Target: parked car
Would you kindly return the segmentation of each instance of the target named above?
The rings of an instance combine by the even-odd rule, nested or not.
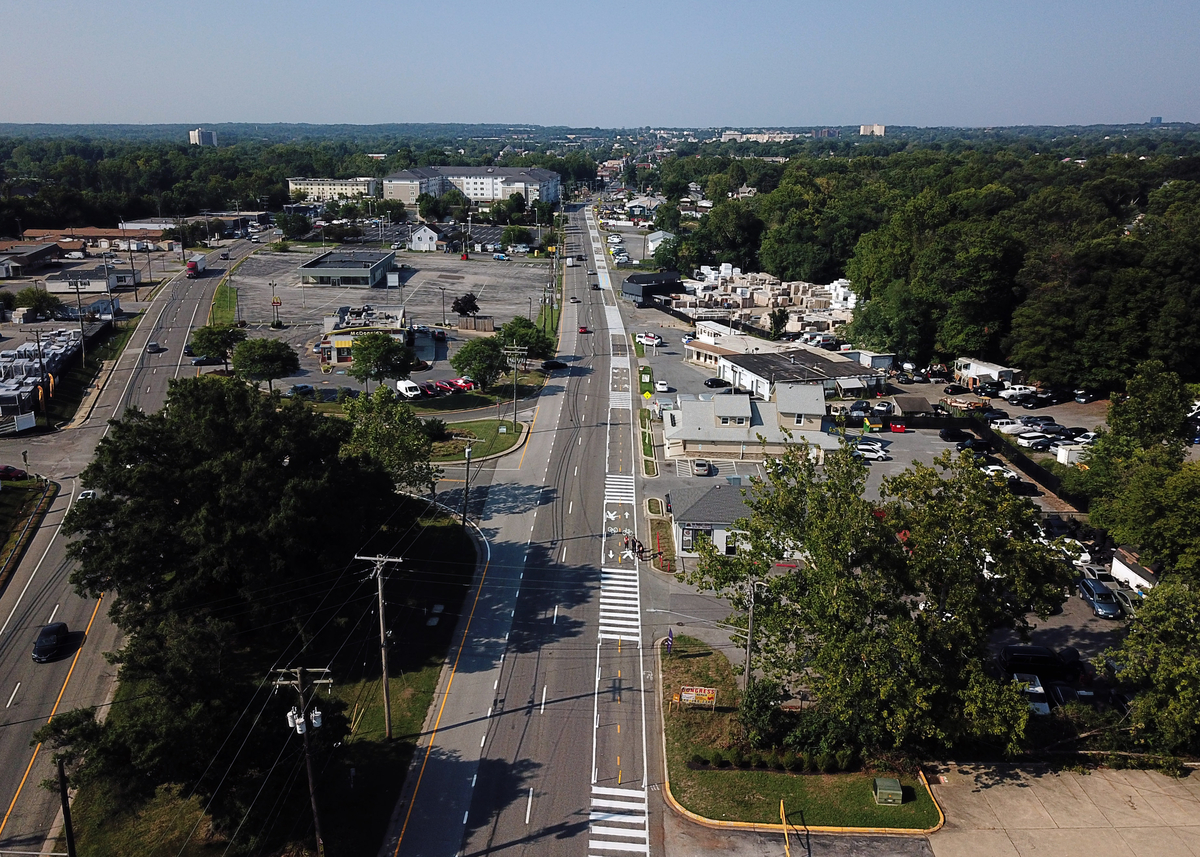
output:
[[[1044,441],[1048,448],[1050,437],[1043,433],[1036,431],[1029,431],[1016,436],[1017,444],[1022,447],[1029,448],[1033,448],[1035,444]]]
[[[306,384],[292,385],[283,395],[288,398],[315,398],[316,390],[312,385]]]
[[[692,463],[692,471],[695,476],[708,476],[710,472],[710,465],[708,460],[704,459],[694,459]]]
[[[224,361],[220,358],[203,355],[198,357],[193,358],[191,362],[192,366],[206,366],[223,365]]]
[[[1012,675],[1012,680],[1022,686],[1022,692],[1032,713],[1047,716],[1050,712],[1050,704],[1042,681],[1036,674],[1019,672]]]
[[[1140,608],[1142,599],[1139,594],[1131,590],[1121,588],[1113,589],[1113,595],[1126,618],[1135,619]]]
[[[1098,433],[1094,431],[1089,431],[1075,437],[1077,443],[1085,445],[1093,445],[1099,437]]]
[[[1057,681],[1049,684],[1046,688],[1047,697],[1051,707],[1060,707],[1072,703],[1081,703],[1087,705],[1094,705],[1096,701],[1095,695],[1091,690],[1077,689],[1065,682]]]
[[[1001,465],[988,464],[980,468],[986,475],[999,477],[1010,483],[1017,483],[1021,481],[1019,475],[1010,469]]]
[[[970,392],[967,388],[958,384],[949,384],[943,388],[943,393],[947,395],[960,395]]]
[[[1085,389],[1074,390],[1074,401],[1080,404],[1086,404],[1095,400],[1095,395]]]
[[[707,379],[703,382],[705,387],[712,389],[719,388],[723,388],[731,386],[731,382],[719,377],[713,377]]]
[[[997,658],[997,664],[1004,675],[1011,677],[1017,673],[1034,674],[1044,682],[1058,680],[1073,680],[1081,674],[1082,670],[1078,652],[1074,648],[1068,647],[1056,652],[1048,647],[1012,644],[1004,647]]]
[[[959,428],[953,427],[947,427],[940,430],[938,434],[940,439],[947,442],[959,442],[964,441],[972,437],[970,434]]]
[[[447,381],[445,380],[436,380],[431,382],[439,393],[444,394],[448,394],[458,392],[457,388]]]
[[[53,622],[41,628],[33,646],[32,657],[35,662],[45,663],[59,656],[65,648],[69,633],[67,623],[59,622]]]
[[[1018,434],[1028,430],[1030,428],[1017,420],[1009,419],[999,420],[992,424],[992,429],[1003,434],[1010,435]]]
[[[435,397],[440,395],[440,392],[432,382],[425,381],[421,382],[418,382],[417,385],[420,389],[423,396],[428,397]]]
[[[477,385],[470,379],[464,376],[459,378],[451,379],[449,383],[461,391],[470,391],[475,389]]]
[[[1079,597],[1091,606],[1095,616],[1099,618],[1116,619],[1121,618],[1121,609],[1112,592],[1106,585],[1098,581],[1083,577],[1078,584]]]
[[[653,333],[640,333],[636,335],[636,341],[644,345],[659,346],[663,345],[664,341],[662,337]]]
[[[692,335],[688,334],[681,337],[681,344],[687,344],[691,342],[695,341],[696,337]]]
[[[1030,386],[1022,385],[1012,385],[999,392],[999,397],[1010,401],[1015,397],[1029,395],[1036,393],[1036,389]]]
[[[865,400],[857,400],[850,407],[848,414],[851,419],[862,419],[869,415],[871,410],[871,403]]]
[[[881,401],[876,403],[871,409],[871,414],[877,416],[890,416],[894,413],[895,407],[893,403],[885,401]]]
[[[1019,418],[1019,422],[1026,426],[1032,427],[1051,424],[1056,422],[1054,418],[1049,416],[1026,415]]]
[[[991,443],[981,438],[974,437],[970,437],[956,444],[956,449],[960,452],[965,451],[969,451],[981,453],[988,453],[992,451]]]
[[[665,393],[669,391],[669,386],[665,380],[659,380],[655,382],[655,388],[656,392]]]
[[[983,419],[994,427],[996,423],[1002,420],[1008,420],[1009,416],[1008,412],[1001,409],[991,408],[983,413]]]
[[[864,445],[858,446],[852,451],[852,456],[870,461],[883,461],[890,460],[890,456],[882,449]]]
[[[1092,579],[1097,581],[1103,583],[1111,589],[1116,590],[1120,585],[1107,569],[1101,566],[1089,562],[1079,564],[1078,566],[1084,578]]]
[[[29,476],[25,470],[9,465],[0,466],[0,479],[11,480],[23,480]]]

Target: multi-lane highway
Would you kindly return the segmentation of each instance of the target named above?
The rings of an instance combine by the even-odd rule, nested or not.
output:
[[[230,249],[231,262],[221,263],[218,252],[210,255],[207,275],[191,281],[178,274],[148,304],[142,322],[110,374],[100,377],[103,388],[70,428],[28,438],[0,438],[0,462],[21,462],[20,451],[28,451],[29,470],[61,484],[61,490],[20,565],[0,596],[0,705],[0,813],[0,851],[39,851],[59,813],[57,796],[37,786],[53,774],[49,751],[29,745],[34,732],[55,715],[77,708],[108,703],[114,690],[115,669],[102,656],[119,645],[119,634],[107,619],[105,603],[76,597],[68,582],[72,564],[66,558],[61,522],[80,491],[78,475],[91,459],[96,445],[108,430],[108,420],[121,415],[130,406],[156,411],[164,402],[169,380],[195,371],[182,352],[192,329],[205,323],[215,288],[228,265],[254,249],[248,242],[238,242]],[[38,628],[52,620],[66,622],[72,632],[68,655],[52,663],[34,664],[30,652]],[[162,350],[152,354],[145,350],[148,341],[158,342]]]
[[[471,597],[431,721],[431,739],[418,753],[385,853],[410,855],[474,854],[491,851],[611,855],[615,852],[649,853],[651,842],[647,790],[655,761],[648,757],[647,712],[651,692],[649,642],[641,633],[639,568],[629,540],[637,539],[636,454],[633,414],[636,381],[627,339],[604,267],[600,235],[589,213],[572,213],[569,252],[586,252],[600,274],[601,291],[590,290],[585,267],[566,267],[566,295],[580,300],[565,305],[559,356],[570,368],[556,372],[540,398],[525,450],[473,474],[472,505],[490,548],[486,571]],[[461,483],[447,481],[445,498],[452,503]],[[461,469],[446,473],[449,480],[462,480]]]

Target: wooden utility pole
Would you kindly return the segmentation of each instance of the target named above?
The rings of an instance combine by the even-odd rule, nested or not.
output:
[[[367,561],[374,563],[373,575],[377,582],[380,637],[380,644],[384,707],[385,715],[385,736],[387,740],[392,740],[392,731],[388,657],[388,635],[385,614],[385,605],[383,587],[384,580],[383,570],[387,563],[403,563],[403,557],[377,556],[368,557],[356,555],[355,559]]]
[[[325,851],[316,796],[315,779],[308,732],[309,720],[305,691],[306,672],[315,672],[328,676],[329,669],[315,669],[297,668],[275,670],[279,675],[275,682],[275,687],[286,686],[293,687],[297,690],[300,702],[296,716],[295,728],[302,735],[309,788],[310,801],[313,818],[318,857],[324,857]],[[323,684],[331,685],[333,679],[326,677],[311,680],[308,684],[315,685]],[[310,724],[317,729],[320,725],[319,716]]]

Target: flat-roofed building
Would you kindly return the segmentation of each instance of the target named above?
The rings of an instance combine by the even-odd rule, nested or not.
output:
[[[396,253],[388,251],[346,251],[336,250],[324,253],[306,262],[299,267],[301,285],[327,285],[337,287],[373,288],[386,286],[386,274],[392,267]]]
[[[288,179],[289,195],[294,198],[298,193],[303,192],[307,200],[320,201],[359,197],[374,197],[378,184],[377,179],[369,177],[338,179],[294,177]]]
[[[401,171],[385,177],[383,181],[383,195],[385,199],[396,199],[407,205],[415,205],[420,194],[438,197],[455,187],[474,203],[489,203],[508,199],[515,193],[521,193],[528,204],[540,200],[555,203],[561,196],[561,179],[557,173],[539,168],[526,168],[488,166],[484,167],[419,167]]]
[[[189,143],[192,145],[217,147],[217,133],[214,131],[207,131],[202,128],[198,128],[189,131]]]

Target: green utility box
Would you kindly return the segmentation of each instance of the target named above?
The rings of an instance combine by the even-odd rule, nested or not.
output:
[[[873,790],[875,802],[880,805],[899,805],[903,803],[903,794],[901,785],[898,779],[890,778],[874,778]]]

